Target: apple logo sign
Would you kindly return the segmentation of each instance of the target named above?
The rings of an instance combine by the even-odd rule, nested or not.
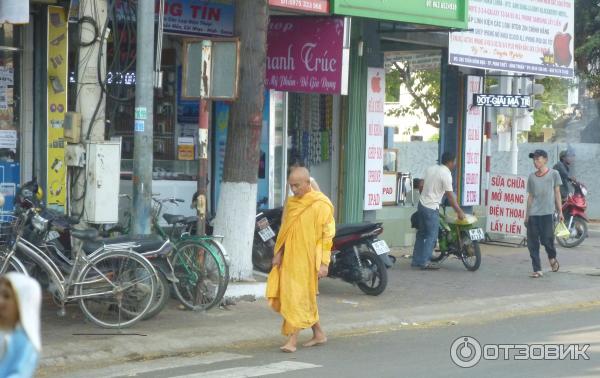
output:
[[[564,27],[562,32],[560,32],[555,35],[553,44],[554,52],[555,63],[560,66],[570,66],[572,59],[572,55],[570,49],[570,45],[572,37],[569,33],[565,33],[569,24],[567,22]]]
[[[380,93],[382,88],[381,87],[381,77],[379,77],[379,71],[371,80],[371,86],[372,92],[376,93]]]

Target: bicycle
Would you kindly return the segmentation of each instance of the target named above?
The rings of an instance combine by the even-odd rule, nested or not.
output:
[[[175,198],[160,199],[153,197],[155,205],[153,211],[153,229],[164,239],[171,239],[175,245],[175,250],[171,257],[171,260],[178,282],[173,285],[176,296],[185,307],[191,310],[209,310],[220,303],[226,291],[229,280],[229,265],[228,256],[224,247],[218,239],[223,239],[218,236],[204,236],[192,235],[191,230],[198,221],[198,217],[194,216],[190,217],[168,214],[163,214],[163,219],[172,227],[168,233],[160,226],[159,220],[164,202],[177,205],[185,201]]]
[[[121,246],[102,246],[87,254],[83,251],[83,245],[75,249],[75,257],[69,273],[65,275],[48,254],[36,245],[36,241],[43,240],[47,237],[49,230],[49,221],[41,216],[31,203],[30,208],[22,210],[10,223],[10,236],[4,235],[5,248],[0,253],[0,275],[11,269],[28,275],[21,258],[29,260],[38,266],[47,274],[50,281],[54,300],[60,306],[59,315],[65,315],[65,303],[78,301],[80,307],[86,318],[97,325],[106,328],[122,328],[131,326],[142,319],[151,306],[156,288],[156,271],[146,258]],[[85,244],[94,240],[99,235],[96,229],[71,230],[71,235]]]

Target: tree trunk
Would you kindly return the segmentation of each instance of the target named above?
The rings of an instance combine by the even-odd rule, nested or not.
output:
[[[215,234],[224,235],[224,245],[231,259],[230,275],[233,280],[252,280],[252,246],[255,221],[260,140],[263,116],[266,60],[266,41],[268,22],[268,0],[235,0],[236,13],[235,26],[237,35],[241,38],[240,63],[239,98],[232,104],[227,139],[223,178],[215,227]]]

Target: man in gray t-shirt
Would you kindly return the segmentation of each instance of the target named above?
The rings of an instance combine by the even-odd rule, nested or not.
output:
[[[540,257],[539,252],[540,244],[544,246],[553,272],[558,271],[559,266],[554,245],[554,212],[558,213],[560,222],[564,221],[561,205],[560,187],[562,183],[560,175],[556,170],[547,167],[548,157],[545,150],[537,150],[529,154],[533,161],[536,171],[529,176],[527,183],[527,190],[528,196],[526,217],[527,235],[527,244],[532,261],[533,269],[532,278],[538,278],[542,276]]]

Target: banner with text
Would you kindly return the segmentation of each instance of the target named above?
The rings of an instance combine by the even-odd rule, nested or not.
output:
[[[271,89],[282,91],[331,94],[340,94],[342,81],[342,62],[344,27],[343,19],[331,17],[302,17],[274,16],[270,18],[268,36],[266,80],[266,86]]]
[[[66,201],[66,175],[64,129],[63,123],[67,106],[67,92],[68,78],[67,74],[68,40],[68,33],[65,9],[61,7],[48,6],[47,77],[48,84],[47,89],[47,162],[46,184],[47,205],[64,208]]]
[[[165,0],[164,25],[164,33],[187,35],[212,35],[233,36],[234,30],[234,6],[230,4],[211,3],[204,0]],[[160,8],[158,1],[156,7],[157,13]]]
[[[464,132],[463,137],[463,159],[461,205],[466,206],[476,206],[480,204],[481,180],[481,166],[483,113],[482,108],[474,105],[473,100],[473,94],[480,93],[483,89],[483,78],[478,76],[468,76],[467,80],[466,101],[466,111]]]
[[[492,175],[490,180],[489,195],[486,220],[486,232],[511,236],[526,237],[526,229],[524,225],[527,205],[526,178],[520,176],[504,175],[497,175]]]
[[[506,0],[500,1],[478,0],[469,0],[469,28],[473,31],[449,33],[449,63],[456,65],[529,74],[572,78],[574,74],[574,2],[570,0]]]
[[[367,97],[366,130],[366,147],[365,170],[365,189],[364,210],[374,210],[382,208],[383,177],[384,149],[384,120],[385,84],[385,70],[382,68],[368,68]]]
[[[275,7],[288,9],[306,12],[324,14],[329,14],[329,0],[269,0],[269,5]]]

